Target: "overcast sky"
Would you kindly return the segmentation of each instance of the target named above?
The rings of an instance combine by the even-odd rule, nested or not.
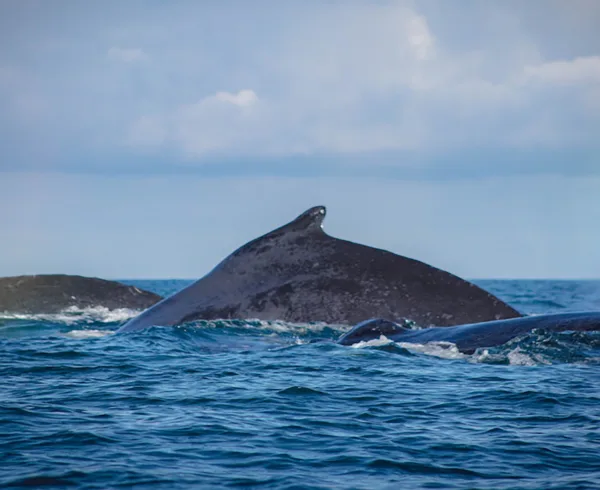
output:
[[[331,234],[414,257],[466,277],[531,277],[600,278],[600,2],[596,0],[324,1],[162,1],[0,0],[0,275],[64,272],[115,278],[200,277],[240,244],[288,221],[312,205],[328,206],[325,228]]]

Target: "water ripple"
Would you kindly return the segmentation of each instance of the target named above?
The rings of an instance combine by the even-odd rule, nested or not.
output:
[[[1,319],[0,333],[0,488],[214,488],[250,486],[275,489],[302,488],[408,488],[591,489],[600,487],[600,336],[593,334],[533,334],[508,345],[467,356],[454,356],[390,343],[353,349],[329,343],[312,343],[317,338],[335,339],[341,330],[335,326],[230,321],[193,323],[180,328],[157,328],[121,336],[110,335],[118,323],[72,315],[67,319]],[[516,284],[499,283],[514,304],[563,309],[600,299],[591,284]],[[87,335],[65,336],[72,331],[100,331],[109,335]]]

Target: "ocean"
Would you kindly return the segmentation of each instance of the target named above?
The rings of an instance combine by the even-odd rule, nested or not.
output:
[[[119,488],[172,489],[248,487],[271,489],[422,489],[600,489],[600,333],[534,333],[493,349],[481,349],[472,355],[461,354],[451,344],[411,345],[378,340],[354,348],[310,341],[321,338],[336,339],[347,327],[333,325],[254,321],[200,321],[174,328],[157,328],[116,336],[110,334],[136,311],[95,309],[67,311],[56,315],[0,315],[0,487],[99,489]],[[600,309],[600,281],[480,281],[475,281],[526,314]],[[170,294],[191,282],[178,280],[122,281],[163,294]]]

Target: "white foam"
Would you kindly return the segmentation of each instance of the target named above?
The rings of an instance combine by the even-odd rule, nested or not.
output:
[[[485,349],[481,351],[476,351],[471,357],[471,361],[475,363],[492,363],[501,362],[505,359],[503,355],[499,354],[494,354],[490,353],[488,349]]]
[[[1,319],[31,320],[40,321],[45,321],[70,325],[77,323],[106,323],[121,322],[137,315],[139,311],[124,308],[111,310],[102,306],[85,308],[70,307],[55,314],[32,314],[4,313],[0,314]]]
[[[127,308],[120,308],[111,310],[100,305],[99,307],[93,307],[82,309],[72,308],[65,309],[63,313],[79,315],[94,322],[110,323],[117,322],[121,322],[132,318],[138,315],[141,311]]]
[[[362,341],[352,345],[351,347],[354,348],[377,347],[388,345],[394,342],[382,334],[378,339],[374,339],[367,341]]]
[[[432,342],[424,344],[416,344],[403,342],[399,342],[398,345],[410,351],[417,352],[427,355],[447,359],[466,359],[471,357],[461,352],[460,352],[455,344],[450,342],[441,341],[439,342]]]
[[[65,336],[76,339],[100,338],[113,334],[114,332],[110,331],[94,330],[74,330],[65,334]]]
[[[522,350],[518,347],[508,352],[507,357],[511,365],[532,366],[537,364],[529,355],[521,351]]]
[[[348,327],[337,325],[332,325],[321,322],[315,323],[289,323],[277,321],[270,321],[272,322],[256,320],[260,323],[260,327],[265,329],[272,330],[279,333],[290,333],[300,335],[310,333],[318,333],[327,328],[335,330],[344,329]]]
[[[549,365],[551,364],[551,362],[538,355],[525,353],[519,346],[507,353],[507,357],[511,365],[530,366],[534,366],[542,364]]]
[[[280,321],[270,321],[254,319],[243,320],[243,325],[238,325],[232,324],[227,326],[234,326],[240,328],[266,330],[276,333],[285,333],[297,335],[302,335],[310,333],[317,333],[322,331],[326,328],[342,332],[348,330],[348,326],[342,325],[333,325],[322,322],[308,323],[292,323]],[[230,323],[230,320],[212,320],[198,325],[202,328],[223,328],[222,322]]]
[[[551,364],[549,361],[538,355],[525,353],[520,347],[517,347],[506,354],[495,354],[491,353],[486,349],[481,351],[477,351],[472,355],[467,354],[460,352],[456,345],[450,342],[441,341],[439,342],[431,342],[424,344],[419,344],[403,342],[397,342],[396,345],[409,351],[445,359],[463,359],[475,363],[504,362],[508,361],[509,365],[528,366],[534,366],[542,364]],[[383,335],[378,338],[368,341],[362,341],[352,345],[353,348],[378,347],[396,343]]]
[[[395,344],[402,348],[406,349],[410,351],[441,358],[448,359],[467,359],[469,356],[460,352],[454,343],[441,341],[439,342],[432,342],[424,344],[419,344],[404,342],[395,342],[382,334],[379,338],[367,341],[362,341],[352,345],[351,348],[379,347],[391,344]]]
[[[508,361],[508,364],[518,366],[529,366],[548,365],[553,364],[542,356],[532,353],[528,353],[518,346],[507,352],[490,353],[488,349],[476,352],[471,358],[472,362],[485,363],[504,363]]]

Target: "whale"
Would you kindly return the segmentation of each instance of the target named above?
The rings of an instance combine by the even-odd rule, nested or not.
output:
[[[505,344],[511,340],[537,330],[552,332],[574,331],[575,332],[600,331],[600,312],[582,312],[539,315],[461,325],[449,327],[407,328],[407,322],[398,323],[380,318],[376,318],[364,321],[356,325],[337,340],[338,344],[349,346],[383,337],[396,342],[423,344],[434,342],[449,342],[455,344],[459,351],[466,354],[471,354],[480,348],[487,348],[499,346]]]
[[[114,281],[91,277],[61,274],[48,274],[46,275],[27,275],[4,277],[0,277],[0,312],[12,314],[16,313],[27,314],[55,314],[69,308],[105,307],[112,310],[122,308],[141,310],[148,308],[162,299],[159,295],[139,288]]]
[[[241,319],[279,320],[298,323],[323,322],[331,324],[352,325],[366,318],[381,317],[393,319],[409,318],[424,326],[447,326],[491,320],[520,317],[519,312],[485,290],[454,275],[420,261],[380,249],[329,236],[322,228],[327,209],[323,206],[315,206],[300,214],[296,219],[245,244],[224,259],[203,277],[189,286],[157,303],[121,326],[117,333],[136,331],[151,326],[172,326],[196,320]]]

